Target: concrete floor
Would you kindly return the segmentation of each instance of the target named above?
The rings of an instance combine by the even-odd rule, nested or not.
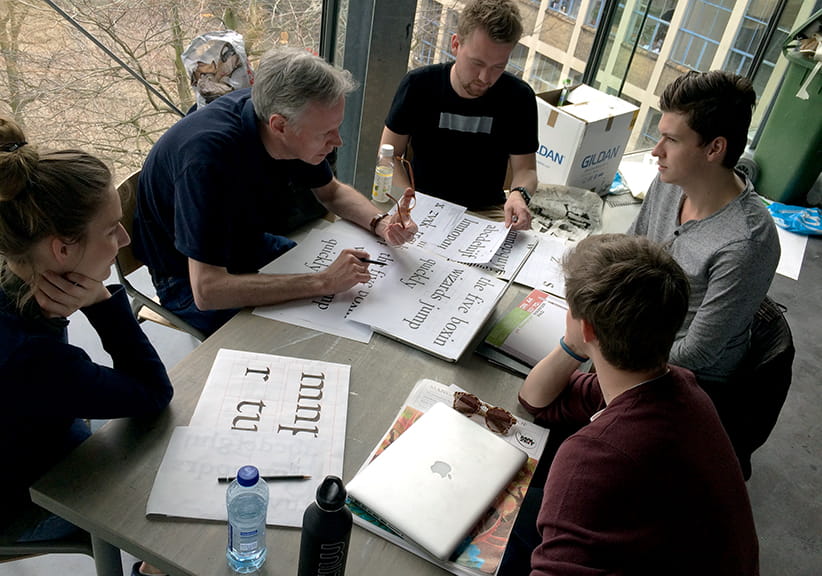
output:
[[[799,281],[776,275],[768,295],[787,307],[787,316],[793,335],[796,350],[791,388],[775,428],[765,445],[755,452],[752,459],[753,472],[748,487],[760,541],[761,574],[765,576],[788,575],[822,575],[822,464],[822,337],[822,238],[809,238]]]
[[[760,541],[761,575],[766,576],[817,576],[822,574],[822,485],[820,473],[822,466],[822,388],[820,384],[822,369],[822,238],[809,238],[798,282],[777,274],[770,291],[770,297],[785,306],[796,346],[792,385],[778,422],[767,443],[752,456],[753,471],[748,487]],[[95,576],[94,565],[90,558],[78,555],[52,555],[0,565],[0,576],[62,576],[69,573],[78,576]],[[173,366],[197,344],[190,336],[157,325],[146,324],[145,329],[159,351],[167,367]],[[72,317],[70,339],[103,363],[105,355],[83,317]],[[129,576],[134,557],[124,553],[124,575]]]

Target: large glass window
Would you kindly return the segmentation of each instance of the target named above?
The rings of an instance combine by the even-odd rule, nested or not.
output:
[[[514,48],[509,59],[506,70],[519,78],[523,78],[523,73],[525,66],[528,53],[528,48],[521,44],[517,44]]]
[[[270,46],[287,43],[318,52],[323,1],[261,2],[257,0],[203,0],[192,4],[173,0],[56,0],[59,6],[147,83],[142,84],[45,2],[0,2],[0,113],[13,116],[24,125],[31,139],[47,147],[83,147],[109,160],[122,176],[139,166],[155,140],[173,123],[194,104],[194,94],[178,56],[198,34],[231,28],[242,34],[252,67]],[[799,0],[617,0],[615,15],[601,54],[593,86],[640,104],[637,126],[645,126],[664,86],[686,70],[719,67],[752,77],[756,89],[767,100],[758,104],[754,125],[763,121],[768,104],[778,91],[782,43],[791,29],[820,6],[820,0],[810,3]],[[609,0],[518,0],[526,30],[509,63],[509,69],[540,91],[557,88],[564,78],[578,79],[594,54],[594,39]],[[452,60],[450,41],[462,3],[451,0],[418,0],[408,67]],[[761,47],[779,4],[783,9],[774,34]],[[650,132],[635,130],[634,140],[644,140]]]
[[[581,0],[550,0],[548,7],[549,10],[574,18],[576,18],[581,4],[582,4]]]
[[[655,53],[659,53],[668,33],[670,21],[673,15],[677,0],[656,1],[652,0],[643,0],[635,5],[631,18],[629,26],[631,30],[629,38],[637,43],[642,49]]]
[[[770,100],[776,92],[779,78],[770,78],[780,57],[780,48],[788,33],[800,18],[806,19],[814,9],[799,0],[684,0],[615,0],[615,6],[608,0],[514,0],[519,6],[525,28],[523,37],[512,53],[507,70],[528,81],[537,93],[557,88],[566,77],[578,82],[582,71],[598,56],[598,70],[591,83],[597,88],[637,104],[641,110],[627,150],[646,148],[655,141],[659,94],[668,83],[689,69],[705,71],[717,66],[742,75],[752,74],[752,65],[779,4],[783,5],[782,19],[764,50],[764,56],[752,78],[757,94]],[[456,27],[456,15],[462,4],[449,0],[419,0],[418,13],[437,14],[437,6],[441,7],[440,26]],[[595,55],[595,36],[608,6],[613,7],[613,18],[600,54]],[[752,132],[764,119],[767,103],[759,102]],[[415,30],[415,37],[423,37],[425,30]],[[418,25],[426,20],[418,17]]]
[[[719,0],[715,2],[698,1],[690,3],[682,25],[675,38],[671,59],[675,62],[694,70],[709,70],[729,21],[734,0]]]
[[[636,144],[636,149],[649,149],[654,147],[658,141],[660,136],[658,128],[658,124],[662,114],[658,109],[650,108],[644,121],[638,138]]]
[[[451,38],[457,33],[458,17],[458,12],[452,9],[447,9],[445,17],[445,23],[446,23],[440,46],[440,57],[439,62],[447,62],[453,60],[454,56],[451,50]]]
[[[755,0],[747,7],[742,24],[739,29],[728,56],[724,69],[743,75],[749,75],[754,56],[763,40],[770,17],[776,8],[777,0]],[[781,26],[777,26],[765,52],[759,69],[753,79],[757,94],[761,95],[765,91],[767,81],[774,69],[781,52],[780,48],[786,40],[791,31]]]
[[[549,90],[559,85],[562,68],[562,64],[551,59],[541,54],[537,53],[534,57],[534,62],[529,80],[530,84],[537,93]]]
[[[598,27],[602,16],[605,5],[605,0],[592,0],[589,5],[588,11],[586,16],[585,25],[595,28]]]
[[[432,0],[420,0],[418,6],[412,52],[412,68],[433,63],[439,50],[438,41],[441,22],[442,5]]]

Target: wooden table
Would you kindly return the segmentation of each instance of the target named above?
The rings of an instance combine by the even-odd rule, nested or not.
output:
[[[233,574],[225,562],[226,524],[201,521],[147,519],[145,512],[147,499],[173,428],[188,425],[218,349],[222,347],[264,353],[321,360],[352,365],[343,479],[349,481],[390,424],[416,381],[424,376],[448,384],[454,383],[492,403],[526,415],[516,402],[522,379],[493,366],[472,352],[475,343],[483,337],[491,323],[520,301],[526,290],[512,286],[501,300],[493,316],[458,363],[448,363],[375,333],[368,345],[255,316],[246,311],[240,313],[169,372],[176,391],[171,405],[161,416],[151,420],[124,419],[109,422],[31,488],[33,501],[90,532],[104,555],[105,542],[145,560],[172,575],[227,576]],[[347,570],[351,575],[389,574],[396,575],[443,574],[441,569],[355,526],[352,534]],[[300,533],[299,529],[269,527],[267,536],[268,559],[259,573],[265,575],[296,575]],[[106,570],[121,575],[113,565]]]

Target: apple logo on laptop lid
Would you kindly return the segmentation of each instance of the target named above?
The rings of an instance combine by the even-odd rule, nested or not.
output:
[[[442,478],[446,478],[451,479],[451,473],[452,467],[448,463],[438,460],[433,463],[430,468],[433,473],[438,475]]]

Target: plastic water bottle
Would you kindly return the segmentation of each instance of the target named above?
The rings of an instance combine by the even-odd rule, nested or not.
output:
[[[372,196],[373,200],[380,203],[384,203],[390,201],[387,195],[392,190],[394,167],[393,156],[394,158],[394,149],[392,144],[385,144],[381,146],[379,158],[375,170],[375,174],[372,192]]]
[[[248,465],[240,468],[235,479],[229,485],[226,492],[226,500],[228,516],[228,541],[226,555],[229,567],[239,573],[247,573],[255,571],[266,561],[266,519],[269,497],[269,489],[267,483],[259,478],[259,472],[256,467]]]
[[[563,83],[563,87],[562,87],[558,101],[558,106],[564,106],[567,102],[571,84],[571,78],[566,78]]]
[[[315,502],[309,505],[304,513],[300,549],[298,576],[307,576],[328,575],[343,576],[345,570],[352,523],[352,516],[345,504],[347,494],[341,479],[335,476],[327,476],[317,490]]]

